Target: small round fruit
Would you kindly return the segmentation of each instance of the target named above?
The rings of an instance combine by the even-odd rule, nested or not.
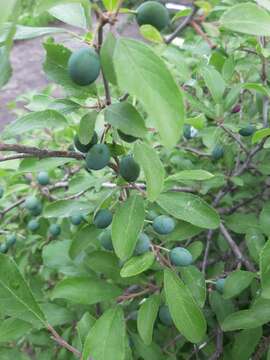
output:
[[[167,27],[169,23],[169,13],[166,7],[158,2],[154,1],[147,1],[140,5],[137,10],[136,19],[139,26],[146,25],[151,25],[160,31]]]
[[[170,252],[170,259],[172,264],[176,266],[187,266],[192,264],[193,260],[192,254],[186,249],[182,247],[175,247],[177,248],[173,248]]]
[[[4,253],[3,254],[7,253],[8,249],[8,245],[5,243],[1,243],[0,246],[0,253]]]
[[[192,138],[191,133],[191,125],[187,124],[184,124],[183,131],[183,137],[184,135],[185,139],[190,140]]]
[[[113,218],[111,211],[110,211],[107,209],[102,209],[98,211],[95,216],[93,222],[96,227],[102,229],[106,228],[110,225],[112,221],[112,216]]]
[[[34,196],[30,196],[26,198],[25,202],[25,206],[29,211],[33,210],[38,207],[39,203],[39,200]]]
[[[213,150],[212,153],[212,159],[215,161],[217,161],[221,159],[222,157],[223,159],[224,154],[224,150],[223,146],[219,145],[216,145]]]
[[[61,227],[57,224],[51,224],[49,228],[49,231],[50,235],[54,236],[55,237],[59,236],[61,232]]]
[[[15,245],[15,244],[17,240],[17,239],[15,234],[9,234],[6,238],[6,243],[8,247],[9,248]]]
[[[98,239],[100,242],[103,248],[107,250],[112,251],[113,249],[112,239],[111,236],[111,229],[106,229],[99,235]]]
[[[120,169],[120,174],[124,180],[125,180],[128,182],[135,182],[138,178],[140,174],[140,168],[138,164],[133,158],[131,155],[127,155],[122,158],[120,162],[120,166],[119,171]]]
[[[241,106],[242,105],[238,104],[236,105],[232,108],[231,113],[236,114],[234,113],[239,113],[241,109]]]
[[[128,134],[123,133],[122,131],[118,130],[119,137],[124,141],[130,143],[131,143],[135,142],[138,138]]]
[[[215,284],[215,286],[216,290],[222,294],[224,290],[224,287],[226,279],[225,278],[221,278],[217,280]]]
[[[27,225],[28,230],[32,231],[32,232],[36,231],[39,227],[39,222],[37,220],[33,219],[34,220],[30,220]]]
[[[173,321],[170,313],[169,310],[168,306],[164,305],[160,307],[159,312],[159,318],[162,323],[167,326],[171,326],[173,325]]]
[[[244,137],[248,137],[252,135],[253,135],[253,134],[255,131],[256,130],[254,126],[253,125],[249,125],[245,127],[240,129],[239,132],[240,135]]]
[[[48,172],[44,171],[41,171],[37,176],[37,180],[40,185],[45,186],[49,184],[50,182],[50,181],[49,177]]]
[[[4,194],[4,189],[0,184],[0,198],[2,198]]]
[[[153,223],[153,227],[156,232],[161,235],[165,235],[170,233],[174,230],[175,226],[175,222],[174,221],[171,217],[165,215],[161,215],[154,219]]]
[[[87,144],[86,145],[81,143],[78,135],[75,135],[74,140],[74,144],[76,149],[81,152],[83,153],[87,153],[93,145],[97,144],[98,140],[98,137],[96,132],[94,132],[93,136],[90,142]]]
[[[140,255],[148,251],[150,251],[149,250],[151,243],[149,237],[143,232],[139,234],[139,235],[135,249],[135,253],[136,255]]]
[[[88,169],[97,170],[103,169],[106,165],[107,166],[110,160],[110,152],[109,147],[105,144],[96,144],[91,148],[87,154],[86,159],[86,165]]]
[[[30,210],[31,215],[37,217],[35,216],[39,216],[42,212],[42,205],[39,201],[37,205],[34,209]]]
[[[83,220],[83,216],[80,214],[73,214],[70,218],[71,223],[76,226],[80,225]]]
[[[153,221],[157,216],[158,218],[158,213],[155,213],[157,212],[153,210],[149,210],[146,216],[147,220]]]
[[[83,48],[73,52],[69,59],[68,64],[68,72],[71,78],[77,85],[84,86],[92,84],[98,77],[100,73],[101,66],[100,65],[100,60],[98,55],[93,49],[89,48]]]

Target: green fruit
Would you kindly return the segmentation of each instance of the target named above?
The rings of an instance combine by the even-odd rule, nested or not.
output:
[[[49,176],[47,172],[45,171],[41,171],[37,176],[37,180],[40,185],[45,186],[49,184],[50,182]]]
[[[0,198],[2,198],[4,194],[4,189],[0,184]]]
[[[88,169],[99,170],[105,167],[109,163],[110,159],[110,152],[109,147],[105,144],[96,144],[91,148],[87,154],[86,159],[86,165]]]
[[[153,227],[155,231],[159,234],[164,235],[171,233],[174,229],[175,227],[175,223],[173,219],[168,216],[164,215],[161,215],[154,219],[153,223]]]
[[[252,125],[248,125],[247,127],[242,128],[239,130],[239,134],[244,137],[248,137],[252,135],[253,135],[254,131],[255,133],[256,128]]]
[[[169,17],[169,13],[166,7],[158,2],[154,1],[147,1],[140,5],[137,10],[136,19],[139,26],[146,25],[151,25],[160,31],[164,29],[164,28],[168,26],[170,18]]]
[[[111,224],[112,220],[112,212],[107,209],[102,209],[98,211],[95,216],[93,222],[96,227],[99,228],[103,229],[108,227]]]
[[[36,231],[39,227],[39,222],[36,220],[34,219],[29,221],[27,226],[28,230],[32,231],[32,232]]]
[[[100,242],[103,248],[107,250],[112,251],[113,249],[112,239],[111,236],[111,229],[106,229],[99,235],[98,239]]]
[[[9,235],[8,235],[6,239],[6,243],[8,247],[9,248],[16,244],[17,239],[15,234],[11,234]]]
[[[213,150],[212,153],[212,159],[215,161],[217,161],[221,159],[224,155],[224,150],[222,146],[220,145],[216,145]]]
[[[217,280],[215,284],[216,290],[222,294],[224,290],[224,287],[226,279],[225,278],[221,278]]]
[[[51,224],[49,228],[49,231],[50,235],[54,236],[55,237],[59,236],[61,232],[61,227],[57,224]]]
[[[29,211],[33,210],[39,206],[39,200],[34,196],[29,196],[31,197],[27,197],[25,201],[25,206]]]
[[[37,205],[34,209],[30,210],[31,215],[34,216],[39,216],[42,212],[42,205],[39,201]]]
[[[135,249],[135,254],[138,255],[142,254],[148,251],[150,251],[149,250],[151,243],[149,237],[143,232],[139,234],[139,235]]]
[[[168,306],[164,305],[160,307],[159,312],[159,318],[162,323],[167,326],[171,326],[173,325],[173,321],[170,313],[169,310]]]
[[[89,48],[83,48],[74,52],[70,57],[68,63],[68,72],[71,78],[77,85],[84,86],[92,84],[98,77],[100,73],[100,60],[98,55],[93,49]]]
[[[118,131],[119,137],[124,141],[130,143],[135,142],[138,138],[131,135],[126,134],[119,130]]]
[[[86,145],[81,143],[78,135],[75,135],[74,140],[74,144],[76,149],[81,152],[83,153],[87,153],[93,145],[97,144],[98,140],[98,137],[96,132],[94,132],[93,136],[90,142],[87,144]]]
[[[71,223],[76,226],[80,225],[83,220],[83,216],[80,214],[73,214],[70,218]]]
[[[159,216],[158,213],[157,213],[153,210],[149,210],[146,216],[147,220],[153,221],[155,218]]]
[[[192,138],[191,133],[191,125],[187,124],[184,124],[183,131],[183,136],[188,140],[190,140]]]
[[[1,245],[0,243],[0,253],[4,253],[3,254],[7,253],[8,249],[8,245],[6,243],[2,243]]]
[[[135,162],[135,161],[131,155],[129,155],[123,157],[120,163],[120,173],[123,178],[124,179],[128,182],[135,182],[138,178],[140,174],[140,168],[137,162]]]
[[[186,249],[182,247],[176,247],[170,251],[170,259],[172,264],[176,266],[187,266],[192,264],[193,260],[192,254]]]

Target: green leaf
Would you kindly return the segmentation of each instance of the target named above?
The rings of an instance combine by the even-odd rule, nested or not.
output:
[[[192,194],[186,193],[178,193],[168,192],[160,195],[157,201],[158,205],[162,207],[168,213],[178,219],[183,220],[201,228],[214,229],[218,227],[220,222],[219,216],[215,209],[208,205],[204,200],[197,196]]]
[[[157,295],[153,295],[144,301],[140,307],[138,313],[137,324],[138,332],[141,338],[146,345],[150,345],[152,341],[153,331],[155,320],[156,320],[160,304],[160,297]]]
[[[86,201],[76,200],[59,200],[48,204],[45,208],[43,214],[44,216],[49,218],[54,217],[59,218],[68,217],[74,214],[75,213],[87,214],[92,211],[94,210],[94,204]]]
[[[87,29],[89,25],[87,19],[89,19],[86,15],[85,8],[79,3],[71,3],[67,4],[60,4],[50,8],[48,12],[57,19],[63,22],[72,26],[78,27],[83,29]],[[90,10],[89,8],[88,6],[88,10]]]
[[[108,32],[108,33],[102,45],[100,52],[100,57],[102,68],[103,71],[107,80],[114,85],[118,83],[117,82],[113,61],[113,57],[115,49],[116,44],[116,40],[112,32]]]
[[[137,275],[147,270],[151,267],[154,262],[155,258],[154,254],[151,252],[147,252],[139,256],[133,257],[126,262],[121,270],[120,275],[123,277],[129,277]]]
[[[195,226],[187,222],[182,221],[178,221],[175,228],[173,232],[167,235],[164,239],[165,242],[182,241],[188,239],[204,231],[203,229]]]
[[[95,304],[99,302],[106,301],[113,299],[121,295],[122,292],[121,289],[116,286],[109,283],[104,280],[100,280],[96,278],[84,277],[76,277],[72,278],[67,278],[59,282],[55,287],[52,292],[51,299],[65,299],[75,303],[88,305]]]
[[[84,347],[83,351],[82,360],[89,360],[89,356],[90,357],[96,360],[125,360],[125,347],[126,341],[125,324],[123,311],[121,307],[116,307],[105,311],[103,315],[99,318],[91,329],[87,336]]]
[[[173,17],[171,21],[172,22],[174,22],[180,18],[185,17],[191,14],[192,10],[191,8],[187,8],[183,10],[179,10]]]
[[[262,328],[260,327],[258,328],[244,330],[238,333],[234,336],[234,341],[231,353],[232,359],[233,360],[245,360],[250,359],[250,358],[259,342],[262,335]]]
[[[92,270],[99,274],[103,274],[106,278],[112,279],[116,282],[121,282],[119,262],[119,260],[116,256],[116,255],[111,252],[105,251],[92,251],[87,257],[85,261],[85,264]],[[80,238],[79,235],[77,240],[81,239]],[[89,239],[88,237],[88,241],[89,243]]]
[[[96,321],[96,320],[90,313],[86,312],[79,321],[76,326],[80,342],[82,347],[85,342],[88,332],[89,334],[89,329],[91,329],[95,323]]]
[[[107,11],[112,12],[117,9],[119,2],[119,0],[102,0],[103,3]]]
[[[215,176],[214,175],[207,171],[203,170],[183,170],[166,178],[166,182],[169,181],[183,182],[188,181],[203,181],[211,179]]]
[[[245,238],[249,253],[252,259],[257,263],[259,263],[259,256],[262,249],[265,243],[265,238],[261,231],[259,229],[255,228],[250,228],[247,232]]]
[[[163,165],[155,149],[144,143],[137,143],[134,147],[134,154],[135,158],[138,163],[142,168],[146,179],[147,189],[147,198],[151,201],[155,201],[162,191],[164,182],[165,172]]]
[[[191,252],[193,260],[194,261],[196,261],[200,256],[201,255],[204,248],[204,244],[200,241],[195,241],[188,245],[187,249]]]
[[[143,226],[145,213],[144,212],[144,203],[142,197],[136,195],[132,195],[118,208],[113,218],[112,227],[112,238],[113,246],[117,255],[120,259],[124,260],[128,258],[132,255],[135,248],[138,236]]]
[[[262,250],[260,254],[260,274],[262,290],[262,296],[265,298],[270,299],[270,240],[268,240]]]
[[[46,321],[45,316],[36,301],[31,291],[26,282],[20,273],[18,268],[13,259],[0,253],[0,310],[5,314],[29,322],[35,326],[39,327],[45,324]]]
[[[61,166],[71,161],[71,159],[63,158],[47,158],[43,159],[33,158],[27,158],[22,160],[19,167],[19,171],[22,172],[33,172],[44,171],[44,170],[48,171],[56,169],[59,166]]]
[[[75,232],[74,235],[70,249],[69,253],[71,258],[74,259],[90,247],[95,247],[96,244],[95,241],[100,233],[102,231],[95,226],[91,224]]]
[[[33,112],[25,115],[19,118],[7,126],[4,131],[2,135],[3,137],[7,137],[19,135],[29,131],[38,130],[47,128],[51,129],[58,128],[63,128],[67,126],[67,122],[65,116],[55,110],[45,110],[43,111]]]
[[[220,73],[214,68],[210,66],[206,66],[201,69],[201,75],[202,75],[207,86],[215,102],[218,104],[222,103],[224,91],[225,91],[226,85]]]
[[[164,285],[167,304],[168,304],[170,313],[175,324],[175,325],[182,335],[189,341],[193,343],[197,343],[201,341],[204,337],[206,332],[206,321],[202,312],[200,308],[195,301],[191,295],[188,289],[184,284],[181,279],[177,277],[175,273],[169,270],[164,270]]]
[[[94,111],[92,111],[83,116],[80,121],[78,133],[79,139],[81,143],[87,145],[91,140],[93,136],[95,128],[95,124],[97,116],[98,116],[98,112]]]
[[[1,25],[9,20],[10,15],[12,15],[14,8],[17,2],[17,0],[11,0],[7,2],[4,0],[0,0],[0,6],[1,10],[0,17],[0,25]]]
[[[259,220],[260,229],[265,235],[270,236],[270,226],[269,222],[270,212],[270,202],[268,201],[266,202],[265,202],[262,209],[260,213]]]
[[[37,27],[29,26],[17,25],[16,28],[16,32],[14,36],[14,40],[26,40],[31,39],[42,36],[52,34],[68,32],[68,30],[63,28],[53,27]]]
[[[270,136],[270,130],[269,128],[266,128],[258,130],[253,134],[252,139],[252,143],[255,144],[259,142],[265,138],[266,137]]]
[[[223,295],[225,299],[228,299],[234,297],[238,295],[249,286],[254,278],[255,278],[256,274],[248,271],[237,270],[231,273],[230,273],[226,279],[224,289],[224,293]]]
[[[165,360],[165,358],[160,348],[157,344],[153,342],[149,345],[146,345],[140,338],[137,334],[132,334],[131,338],[137,353],[139,354],[140,358],[144,359],[145,360],[154,360],[152,359],[159,360]]]
[[[159,44],[164,42],[162,37],[160,33],[156,28],[152,26],[147,24],[148,25],[144,25],[140,26],[139,30],[141,35],[147,40],[155,43],[159,43]]]
[[[9,80],[12,74],[12,70],[9,58],[9,52],[7,48],[6,47],[2,47],[1,49],[0,47],[0,88],[2,88]]]
[[[145,137],[147,133],[147,129],[145,125],[144,121],[139,112],[130,103],[126,102],[121,102],[119,103],[113,104],[106,108],[105,113],[105,121],[112,125],[114,127],[120,130],[126,134],[131,135],[135,137]]]
[[[32,325],[29,323],[19,319],[13,318],[7,318],[9,319],[2,320],[0,327],[0,342],[8,342],[15,341],[20,338],[24,336],[32,329]]]
[[[137,98],[142,104],[147,113],[160,135],[162,143],[171,149],[178,141],[180,137],[184,120],[184,107],[182,95],[179,88],[161,58],[157,56],[150,47],[137,41],[122,38],[117,44],[114,56],[114,63],[119,85],[122,90],[129,93]],[[157,84],[162,84],[162,86],[157,86]]]
[[[227,299],[224,299],[222,295],[216,291],[211,291],[209,294],[209,301],[211,308],[215,314],[220,325],[221,325],[226,317],[231,314],[235,311],[234,305],[232,301]]]
[[[242,83],[242,88],[250,90],[254,90],[259,93],[269,97],[270,93],[268,89],[266,87],[259,83],[244,83],[243,85]]]
[[[206,299],[206,287],[204,275],[194,266],[189,266],[187,267],[183,267],[180,269],[181,277],[186,286],[188,287],[192,295],[200,307],[203,307]]]
[[[262,325],[264,321],[261,319],[257,317],[256,312],[255,312],[251,310],[241,310],[237,312],[235,312],[226,317],[222,324],[222,330],[226,332],[227,331],[232,331],[244,329],[250,329],[258,327]],[[269,319],[265,319],[265,323],[269,321]]]
[[[254,4],[250,3],[242,3],[229,8],[223,15],[220,20],[222,26],[229,30],[256,36],[270,36],[270,15],[263,9]]]

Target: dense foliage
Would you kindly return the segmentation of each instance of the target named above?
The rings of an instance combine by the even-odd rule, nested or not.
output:
[[[38,93],[24,94],[24,110],[17,109],[18,118],[3,130],[0,137],[0,317],[0,359],[55,359],[110,360],[269,359],[270,330],[270,258],[269,145],[269,71],[270,1],[196,1],[187,9],[171,12],[157,2],[145,2],[136,9],[128,10],[122,2],[104,0],[100,7],[85,0],[68,1],[50,0],[40,1],[34,10],[39,14],[48,13],[55,18],[82,29],[82,35],[57,27],[38,28],[16,25],[21,15],[20,1],[11,0],[1,13],[0,84],[5,86],[11,75],[9,56],[14,40],[65,32],[77,38],[79,50],[72,51],[49,36],[44,41],[44,72],[53,85]],[[143,38],[139,41],[119,36],[116,30],[119,17],[132,16]]]

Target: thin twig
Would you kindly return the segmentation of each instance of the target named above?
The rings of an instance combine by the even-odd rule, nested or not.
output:
[[[19,200],[10,206],[6,208],[0,212],[0,219],[3,218],[4,215],[13,209],[21,205],[25,200],[24,198],[23,198]]]
[[[219,326],[217,326],[216,341],[216,349],[214,353],[209,359],[210,360],[215,360],[219,359],[223,352],[223,333]]]
[[[213,235],[213,230],[209,230],[207,234],[207,238],[205,250],[204,255],[202,266],[202,273],[205,274],[206,269],[208,261],[208,257],[211,243]]]
[[[77,358],[81,358],[82,355],[80,351],[65,341],[56,331],[50,324],[49,326],[48,324],[47,329],[52,335],[52,339],[56,342],[62,347],[66,349],[70,352],[74,354]]]
[[[238,143],[241,149],[247,154],[248,154],[248,151],[245,146],[239,138],[239,137],[232,132],[228,129],[222,124],[220,123],[219,125],[224,131],[225,132],[234,140]]]

